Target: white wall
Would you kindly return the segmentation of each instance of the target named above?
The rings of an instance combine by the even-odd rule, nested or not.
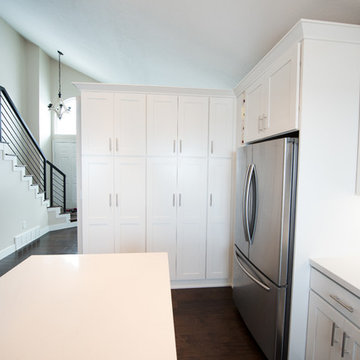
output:
[[[326,41],[305,40],[303,48],[301,109],[299,149],[296,225],[294,258],[294,270],[292,295],[289,354],[291,360],[304,360],[310,273],[309,258],[360,254],[360,197],[355,195],[355,181],[356,177],[360,87],[360,45],[356,44]]]
[[[21,114],[25,111],[26,105],[26,89],[24,85],[25,84],[26,64],[26,40],[8,25],[4,20],[0,18],[0,35],[2,49],[0,59],[0,85],[6,88],[16,105]]]
[[[21,180],[20,172],[14,172],[12,169],[12,161],[6,160],[2,160],[2,152],[0,149],[0,176],[1,180],[0,195],[2,207],[0,205],[0,226],[1,230],[0,237],[0,254],[5,249],[14,245],[14,237],[28,230],[37,226],[44,229],[48,224],[47,206],[41,204],[41,199],[36,199],[34,190],[30,190],[27,182]]]

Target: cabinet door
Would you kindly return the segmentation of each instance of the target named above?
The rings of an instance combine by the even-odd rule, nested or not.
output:
[[[178,221],[177,244],[177,279],[181,280],[190,279],[205,279],[205,260],[206,238],[206,221],[207,199],[207,159],[179,158],[178,177]]]
[[[261,136],[262,123],[263,115],[263,106],[265,91],[264,79],[260,78],[252,85],[246,90],[245,107],[244,134],[244,138],[245,142],[250,142],[259,139]]]
[[[352,324],[348,320],[344,319],[343,332],[341,347],[341,353],[343,360],[360,360],[360,329]]]
[[[343,333],[342,330],[344,320],[341,314],[333,308],[312,291],[310,291],[310,295],[308,321],[307,348],[306,353],[306,360],[331,360],[340,359],[341,347]]]
[[[231,157],[233,153],[234,131],[234,100],[231,98],[218,98],[212,97],[210,100],[209,134],[209,152],[211,157]]]
[[[178,129],[179,151],[179,155],[206,157],[208,149],[208,97],[180,96],[179,99],[179,116]]]
[[[81,97],[81,139],[82,155],[107,155],[113,153],[114,145],[113,133],[114,103],[114,96],[112,93],[98,92],[82,92]]]
[[[266,105],[265,114],[263,121],[263,128],[264,136],[269,136],[284,133],[298,129],[298,114],[299,84],[299,44],[297,44],[285,53],[271,66],[266,75],[267,87],[266,96],[264,100]]]
[[[141,94],[115,94],[115,113],[114,117],[115,145],[115,154],[128,156],[133,155],[137,155],[141,156],[146,154],[146,96]]]
[[[207,256],[206,277],[210,279],[215,279],[219,278],[226,279],[229,277],[229,268],[231,241],[230,231],[231,209],[231,183],[232,163],[232,159],[209,159],[209,178],[208,201],[207,243]]]
[[[177,152],[177,129],[178,107],[178,100],[177,96],[169,95],[147,95],[147,154],[153,156],[175,156]]]
[[[145,158],[117,158],[114,160],[115,168],[115,252],[145,252],[145,209],[146,169]]]
[[[147,251],[152,252],[167,252],[169,257],[169,263],[171,280],[176,278],[176,192],[177,170],[177,158],[153,158],[147,160]]]
[[[83,249],[84,253],[114,253],[114,208],[115,204],[113,190],[113,159],[110,157],[84,157],[82,166],[83,168],[82,185],[83,219]]]

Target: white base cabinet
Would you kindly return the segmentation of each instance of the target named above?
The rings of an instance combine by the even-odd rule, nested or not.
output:
[[[84,253],[141,252],[145,252],[145,159],[102,157],[84,157],[82,165],[83,165],[82,187],[83,191],[83,249]]]
[[[312,269],[311,280],[311,286],[309,306],[306,358],[308,360],[360,360],[360,319],[359,315],[360,305],[360,299],[349,291],[316,270]]]
[[[228,278],[230,274],[229,269],[230,257],[232,253],[231,234],[231,194],[232,172],[232,159],[210,159],[209,164],[208,206],[207,237],[207,255],[206,278],[211,279],[217,279]]]

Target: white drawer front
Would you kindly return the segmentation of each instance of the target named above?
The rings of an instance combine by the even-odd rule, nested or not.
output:
[[[350,320],[355,324],[360,327],[360,299],[356,296],[344,288],[315,269],[311,269],[311,288],[346,317]]]

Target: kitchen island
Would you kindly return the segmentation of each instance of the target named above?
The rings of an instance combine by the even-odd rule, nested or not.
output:
[[[28,360],[82,359],[87,360],[111,359],[134,360],[142,359],[167,360],[176,359],[176,352],[167,253],[147,253],[141,254],[64,255],[32,256],[0,278],[0,346],[2,359],[11,360],[15,359]]]

